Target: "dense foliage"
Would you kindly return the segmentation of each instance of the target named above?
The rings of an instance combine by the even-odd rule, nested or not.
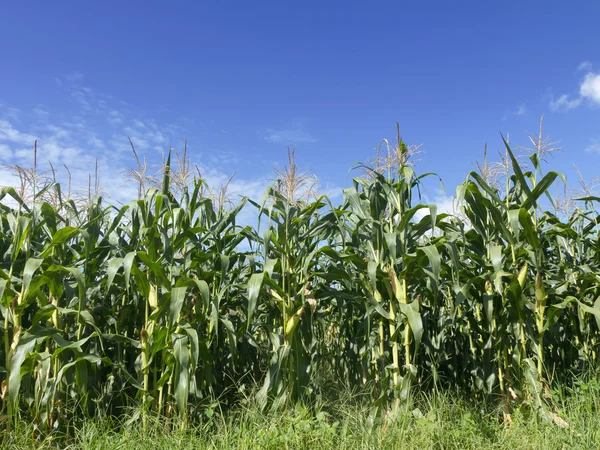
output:
[[[3,324],[0,351],[3,408],[10,422],[21,416],[47,430],[61,427],[73,417],[121,414],[134,406],[143,418],[156,414],[183,423],[196,419],[217,400],[223,406],[244,398],[272,410],[295,400],[307,400],[337,384],[371,395],[374,414],[396,410],[416,388],[424,391],[449,386],[469,396],[499,397],[508,412],[513,404],[525,404],[550,415],[552,400],[547,388],[550,381],[566,379],[597,363],[600,316],[600,243],[594,197],[585,197],[570,217],[560,217],[544,209],[553,202],[548,189],[563,176],[553,171],[542,175],[539,154],[530,154],[531,170],[522,169],[506,145],[510,170],[501,189],[474,171],[457,190],[458,215],[438,214],[434,205],[419,204],[419,187],[423,180],[402,154],[408,150],[399,142],[399,164],[386,170],[370,170],[343,192],[343,202],[335,207],[325,196],[313,201],[288,199],[274,186],[260,203],[245,200],[233,209],[219,209],[202,193],[203,181],[197,180],[176,198],[167,169],[160,189],[149,189],[143,198],[121,208],[104,207],[99,197],[82,207],[70,200],[61,200],[59,185],[46,186],[57,194],[58,204],[51,205],[37,192],[35,202],[25,203],[13,188],[2,188],[0,212],[0,293]],[[242,208],[256,208],[260,219],[256,227],[238,225],[236,217]]]

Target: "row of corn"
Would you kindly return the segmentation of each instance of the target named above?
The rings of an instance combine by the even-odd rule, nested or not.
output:
[[[162,189],[149,189],[143,198],[120,208],[105,206],[98,197],[82,208],[68,199],[53,206],[41,199],[26,205],[11,187],[0,192],[0,304],[3,329],[0,335],[0,378],[2,382],[2,408],[10,423],[23,417],[44,429],[60,428],[71,420],[96,414],[118,415],[135,410],[144,422],[153,414],[182,424],[199,418],[216,400],[226,407],[246,398],[266,408],[279,408],[291,401],[309,400],[336,385],[370,395],[374,411],[395,410],[416,391],[451,387],[473,397],[491,396],[513,404],[525,402],[541,410],[551,402],[548,386],[555,381],[565,381],[597,364],[600,315],[600,246],[595,197],[583,197],[573,215],[558,217],[548,211],[555,200],[549,195],[551,185],[564,181],[556,171],[543,174],[538,155],[531,154],[531,169],[523,170],[506,145],[512,168],[500,189],[474,171],[456,190],[457,215],[438,213],[436,206],[420,203],[419,189],[424,179],[408,164],[399,164],[390,174],[371,170],[343,192],[343,201],[335,206],[325,196],[313,201],[288,200],[273,187],[260,203],[245,199],[231,210],[218,209],[202,193],[202,180],[197,180],[176,199],[170,189],[169,169],[165,171]],[[259,223],[251,227],[237,222],[241,208],[256,208]],[[51,185],[59,196],[61,186]]]

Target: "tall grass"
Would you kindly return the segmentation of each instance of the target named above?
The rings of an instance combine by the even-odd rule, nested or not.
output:
[[[0,205],[0,269],[2,406],[8,428],[24,419],[40,430],[61,430],[95,416],[118,417],[136,410],[145,428],[158,415],[173,429],[198,424],[216,402],[224,409],[247,398],[261,410],[278,410],[299,400],[307,403],[341,385],[369,396],[369,417],[398,416],[416,392],[427,393],[448,386],[465,396],[498,402],[509,421],[515,408],[528,408],[544,419],[563,425],[551,388],[554,381],[566,382],[597,364],[600,317],[600,245],[594,196],[583,197],[571,216],[555,216],[551,187],[563,176],[555,172],[543,173],[541,149],[530,153],[531,170],[523,169],[506,141],[507,171],[501,188],[474,171],[457,189],[460,216],[438,213],[435,205],[420,203],[420,187],[426,175],[418,175],[410,160],[416,149],[405,146],[399,136],[396,145],[385,141],[389,153],[344,190],[343,202],[336,207],[325,196],[310,200],[294,197],[298,187],[285,180],[269,189],[262,203],[245,199],[230,209],[206,196],[204,180],[194,176],[185,153],[178,163],[188,169],[184,181],[173,176],[170,154],[164,164],[161,183],[148,189],[146,161],[131,175],[140,181],[140,198],[121,208],[105,206],[99,196],[81,204],[64,197],[57,183],[49,182],[28,201],[13,188],[1,188],[0,199],[11,197],[16,206]],[[235,218],[243,207],[257,207],[260,223],[255,227],[240,225]],[[297,170],[290,152],[290,166],[282,174]]]
[[[256,406],[247,405],[225,413],[219,410],[209,410],[201,423],[184,429],[166,430],[163,423],[152,418],[144,429],[139,422],[127,416],[119,420],[107,418],[85,421],[71,428],[68,435],[52,433],[36,439],[36,429],[30,424],[20,423],[3,445],[6,450],[42,449],[65,448],[71,450],[128,449],[258,449],[398,449],[505,449],[512,448],[535,449],[595,449],[600,445],[599,418],[595,412],[600,402],[599,383],[578,380],[577,392],[561,403],[561,410],[571,427],[561,428],[521,410],[514,414],[510,427],[502,423],[492,405],[481,401],[467,401],[455,395],[418,396],[410,407],[400,406],[394,421],[371,421],[367,405],[346,397],[337,398],[334,403],[312,403],[309,408],[299,404],[277,413],[260,411]]]

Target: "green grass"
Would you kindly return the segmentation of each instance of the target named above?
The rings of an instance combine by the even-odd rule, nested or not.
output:
[[[140,421],[117,422],[106,420],[90,421],[70,430],[70,437],[50,435],[43,439],[33,439],[33,430],[25,424],[13,431],[3,445],[3,449],[46,449],[55,448],[108,450],[121,449],[308,449],[426,449],[595,449],[600,448],[600,386],[597,381],[578,383],[574,389],[562,390],[568,394],[557,406],[559,415],[570,425],[566,429],[541,418],[531,410],[523,408],[512,413],[512,424],[503,423],[501,411],[495,406],[479,402],[461,400],[454,395],[442,394],[415,400],[410,408],[402,408],[394,421],[386,420],[371,421],[368,409],[344,398],[335,404],[319,404],[309,408],[299,405],[277,413],[265,414],[252,407],[241,408],[224,415],[214,412],[202,425],[184,430],[168,431],[163,424],[150,422],[144,432]]]

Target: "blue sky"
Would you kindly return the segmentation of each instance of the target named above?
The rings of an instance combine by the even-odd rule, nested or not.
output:
[[[394,138],[397,120],[407,144],[423,144],[418,171],[435,171],[443,178],[449,196],[480,157],[486,141],[492,158],[502,146],[499,132],[510,134],[513,143],[527,145],[527,130],[536,133],[540,116],[545,113],[545,129],[565,149],[550,160],[550,168],[563,171],[576,188],[572,163],[576,163],[587,180],[600,175],[600,26],[600,2],[570,4],[560,1],[499,3],[479,2],[157,2],[153,1],[51,2],[5,2],[0,17],[0,164],[26,164],[31,158],[32,140],[38,138],[40,160],[51,160],[64,176],[63,164],[69,165],[76,183],[84,184],[98,157],[101,183],[113,198],[123,202],[136,195],[133,186],[122,182],[122,170],[133,165],[127,137],[131,137],[150,163],[157,163],[170,146],[180,150],[187,137],[189,153],[212,185],[222,183],[236,169],[232,192],[260,196],[275,166],[285,163],[287,147],[296,145],[299,165],[314,172],[327,191],[335,192],[351,183],[347,172],[355,162],[369,159],[382,138]],[[445,201],[434,184],[426,190],[430,201]],[[0,170],[0,185],[10,182],[7,170]]]

